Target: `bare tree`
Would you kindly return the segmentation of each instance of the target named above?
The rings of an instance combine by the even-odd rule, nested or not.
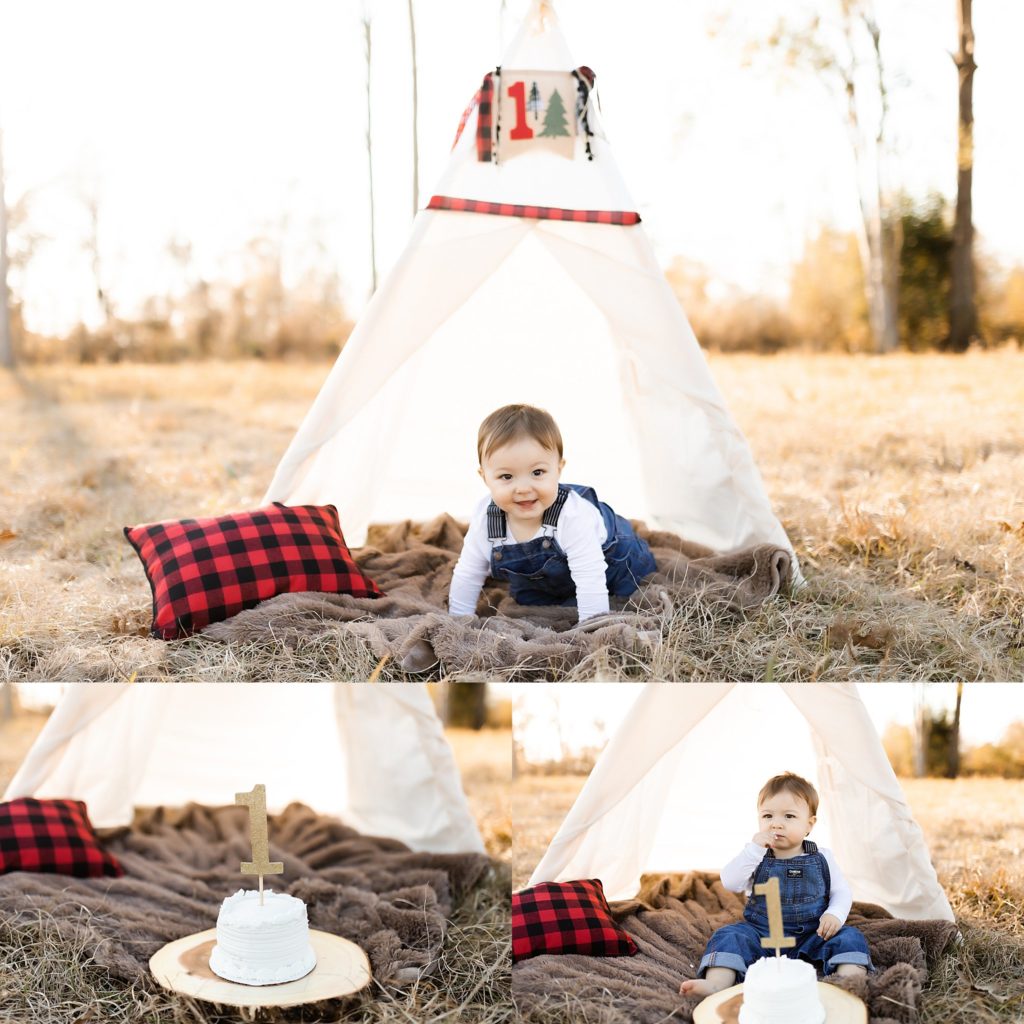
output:
[[[895,350],[899,343],[898,304],[898,274],[901,243],[899,218],[884,172],[888,158],[886,132],[889,109],[887,76],[882,54],[881,30],[874,12],[873,0],[838,0],[831,20],[817,14],[803,26],[780,21],[765,45],[759,43],[748,46],[748,57],[766,49],[782,56],[785,69],[794,69],[827,84],[842,102],[847,133],[857,174],[860,227],[858,234],[865,277],[869,324],[875,351],[883,353]]]
[[[371,75],[372,67],[372,44],[371,21],[368,7],[364,7],[362,22],[364,30],[364,43],[366,67],[366,101],[367,109],[366,138],[369,178],[369,203],[371,258],[371,294],[376,292],[377,284],[377,272],[375,226],[374,183],[372,145]]]
[[[14,368],[14,355],[11,329],[10,300],[8,285],[8,250],[7,246],[8,226],[5,186],[2,127],[0,127],[0,366]]]
[[[79,198],[86,210],[88,217],[88,232],[82,244],[85,251],[89,257],[97,301],[104,317],[105,327],[110,328],[115,324],[117,314],[111,294],[105,283],[106,273],[101,253],[100,236],[101,211],[102,207],[98,187],[94,184],[82,188],[79,193]]]
[[[973,78],[976,67],[974,59],[974,38],[972,20],[972,0],[957,0],[959,50],[953,57],[958,72],[959,86],[957,194],[953,238],[949,349],[956,352],[964,352],[977,331],[977,319],[973,257],[972,191],[973,163]]]
[[[487,720],[487,683],[458,683],[451,682],[447,684],[444,721],[446,725],[477,730],[483,728]]]
[[[408,9],[412,71],[412,188],[413,218],[417,214],[419,207],[418,151],[418,83],[416,49],[416,39],[413,0],[408,0]]]
[[[916,683],[914,693],[915,726],[913,731],[914,737],[914,777],[922,778],[928,775],[928,751],[930,743],[931,715],[927,700],[926,689],[928,684],[922,683]]]
[[[959,681],[956,685],[955,706],[952,721],[947,739],[947,756],[946,777],[953,779],[958,778],[960,767],[960,721],[963,690],[963,683]]]

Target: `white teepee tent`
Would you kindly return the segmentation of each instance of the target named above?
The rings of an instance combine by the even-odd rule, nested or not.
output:
[[[549,2],[536,0],[494,77],[493,102],[478,104],[470,114],[428,208],[419,212],[405,251],[369,305],[276,471],[265,500],[336,504],[349,543],[362,543],[368,523],[431,518],[443,511],[464,519],[484,492],[476,473],[476,431],[484,416],[505,403],[525,402],[549,409],[562,428],[566,449],[565,481],[589,484],[621,513],[724,551],[760,541],[791,546],[774,514],[745,440],[726,409],[699,345],[658,265],[599,124],[595,98],[580,75],[571,83],[566,124],[573,131],[585,120],[593,135],[577,134],[566,156],[540,148],[493,159],[477,132],[493,121],[495,145],[508,145],[516,126],[515,90],[555,72],[568,76],[575,67]]]
[[[930,861],[924,838],[908,807],[869,716],[853,684],[706,684],[648,685],[622,721],[530,879],[530,883],[600,877],[610,899],[632,897],[644,872],[720,869],[756,831],[756,795],[768,777],[792,770],[816,784],[822,803],[810,838],[833,850],[857,900],[880,904],[898,917],[910,919],[954,919]]]
[[[113,827],[130,823],[134,807],[199,803],[223,805],[258,782],[266,785],[269,810],[275,811],[297,800],[367,833],[399,839],[417,850],[436,852],[482,851],[481,838],[464,796],[454,758],[423,684],[253,684],[133,685],[113,683],[71,686],[67,688],[3,797],[71,798],[84,800],[95,827]]]

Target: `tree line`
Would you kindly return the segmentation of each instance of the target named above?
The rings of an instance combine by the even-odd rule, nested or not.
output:
[[[829,0],[804,21],[788,15],[765,37],[744,40],[744,63],[770,67],[784,82],[821,84],[831,92],[846,129],[857,174],[858,230],[846,237],[823,225],[793,270],[787,300],[736,292],[712,301],[705,290],[707,276],[701,267],[680,257],[667,274],[703,342],[711,348],[768,351],[791,346],[884,353],[899,349],[962,352],[972,343],[997,344],[1024,339],[1024,266],[1005,270],[977,257],[972,216],[975,47],[971,0],[956,0],[958,46],[952,57],[958,85],[955,201],[935,196],[916,201],[902,191],[889,137],[892,93],[885,41],[874,0]],[[10,293],[8,268],[24,273],[40,240],[29,229],[29,196],[9,204],[5,199],[2,137],[0,133],[0,364],[61,358],[96,361],[335,355],[351,328],[332,274],[289,291],[265,264],[239,285],[193,278],[184,293],[150,297],[140,316],[121,313],[106,277],[98,241],[101,211],[97,202],[85,196],[92,230],[82,244],[89,256],[102,323],[96,328],[78,324],[66,337],[44,338],[25,329],[21,297]],[[377,282],[371,113],[372,19],[367,5],[362,16],[366,70],[366,130],[370,219],[369,256],[374,290]],[[408,0],[412,85],[413,213],[419,206],[416,39],[413,1]],[[253,239],[251,250],[267,249],[267,239]]]

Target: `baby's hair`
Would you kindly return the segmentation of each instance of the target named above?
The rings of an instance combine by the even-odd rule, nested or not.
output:
[[[788,792],[804,800],[808,805],[811,817],[816,816],[819,802],[819,796],[814,786],[807,780],[791,772],[785,772],[768,780],[758,795],[758,805],[782,792]]]
[[[495,450],[522,437],[532,438],[548,451],[557,451],[560,460],[563,454],[563,444],[559,429],[552,416],[544,410],[528,405],[516,404],[502,407],[488,415],[480,426],[478,437],[478,458],[480,463]]]

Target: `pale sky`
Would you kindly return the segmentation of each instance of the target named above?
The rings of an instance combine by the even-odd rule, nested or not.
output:
[[[511,692],[517,720],[535,723],[528,733],[520,734],[529,758],[540,760],[557,757],[558,749],[553,727],[557,716],[567,747],[600,746],[611,736],[645,684],[613,683],[540,684],[527,687],[505,684],[505,692]],[[1024,686],[1017,683],[966,684],[961,709],[961,736],[963,745],[974,746],[1000,740],[1010,722],[1024,720]],[[916,685],[903,683],[876,683],[858,686],[858,691],[879,734],[891,723],[910,725],[913,720]],[[952,707],[955,700],[955,684],[930,684],[926,690],[937,707]]]
[[[55,331],[95,314],[82,240],[87,226],[78,190],[92,191],[101,199],[101,239],[113,297],[127,313],[142,296],[180,286],[165,245],[174,236],[191,241],[198,269],[210,280],[240,276],[239,251],[260,230],[284,233],[287,277],[295,281],[307,265],[338,268],[351,314],[359,313],[369,289],[363,37],[359,1],[179,0],[173,3],[133,0],[0,0],[0,123],[3,127],[10,202],[32,191],[32,228],[46,237],[25,283],[30,328]],[[575,62],[595,69],[607,137],[660,259],[666,267],[676,253],[709,266],[719,282],[778,293],[807,233],[822,220],[850,229],[858,216],[850,153],[834,99],[812,78],[784,88],[773,74],[741,68],[739,31],[763,34],[781,10],[794,11],[810,0],[630,0],[554,0]],[[892,131],[900,181],[918,196],[935,188],[954,195],[956,138],[955,0],[887,0],[878,4],[887,62],[893,72]],[[1024,3],[982,3],[973,10],[977,35],[975,221],[985,248],[1006,263],[1024,262],[1024,224],[1018,190],[1024,177],[1024,134],[1017,130],[1022,83],[1018,50],[1024,34]],[[426,201],[445,164],[459,116],[527,8],[526,0],[486,0],[421,0],[416,6],[419,73],[421,203]],[[410,78],[405,0],[365,0],[374,24],[373,118],[379,268],[383,275],[400,252],[411,226]],[[708,29],[724,14],[733,26],[711,39]]]

